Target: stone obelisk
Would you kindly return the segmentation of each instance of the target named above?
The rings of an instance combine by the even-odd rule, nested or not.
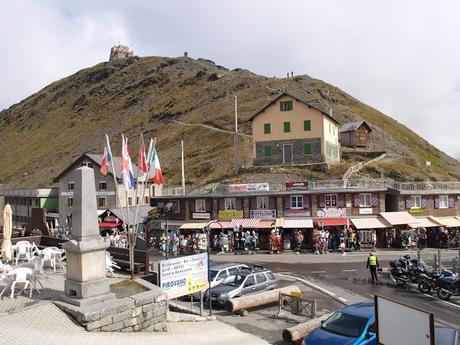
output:
[[[110,292],[109,280],[106,277],[105,256],[109,243],[102,240],[99,231],[96,201],[96,195],[94,173],[93,169],[83,166],[76,170],[76,178],[74,188],[72,223],[72,240],[65,243],[61,246],[66,250],[67,264],[67,273],[65,283],[65,288],[66,302],[80,306],[96,303],[115,297]]]

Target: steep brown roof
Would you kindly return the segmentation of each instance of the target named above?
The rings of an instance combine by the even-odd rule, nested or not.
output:
[[[260,109],[253,115],[250,117],[250,121],[251,121],[257,116],[264,111],[275,102],[284,96],[289,96],[302,103],[308,107],[318,111],[322,114],[328,117],[338,124],[340,124],[341,123],[330,114],[326,112],[325,112],[318,107],[311,103],[311,101],[304,100],[297,96],[291,93],[283,91],[272,99],[265,105]]]

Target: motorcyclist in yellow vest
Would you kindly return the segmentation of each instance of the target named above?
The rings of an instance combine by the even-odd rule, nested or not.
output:
[[[379,265],[377,257],[372,253],[370,253],[367,262],[367,264],[366,268],[369,268],[371,274],[372,284],[374,284],[378,282],[377,272],[377,268],[379,268]]]

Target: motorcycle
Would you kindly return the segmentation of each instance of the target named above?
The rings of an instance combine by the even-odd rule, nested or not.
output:
[[[453,273],[449,271],[442,271],[438,274],[437,272],[426,273],[421,275],[419,280],[418,287],[419,291],[426,294],[430,294],[432,290],[436,291],[439,287],[439,280],[442,278],[448,277],[453,275]]]
[[[407,272],[402,266],[400,262],[390,261],[389,266],[390,264],[390,277],[394,283],[398,286],[403,286],[410,280]]]
[[[460,296],[460,279],[456,276],[449,276],[451,277],[446,277],[438,280],[438,287],[437,294],[439,298],[445,301],[449,300],[451,296]]]

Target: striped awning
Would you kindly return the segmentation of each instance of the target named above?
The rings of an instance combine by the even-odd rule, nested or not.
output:
[[[218,221],[218,223],[212,223],[210,227],[212,230],[217,229],[221,229],[221,226],[219,225],[222,225],[222,229],[227,229],[231,228],[230,225],[230,221],[228,220],[221,220],[223,221]]]
[[[260,229],[272,229],[275,225],[275,219],[271,220],[260,220],[258,224],[257,223],[257,228]]]
[[[244,228],[242,229],[253,228],[257,228],[260,221],[260,219],[252,218],[248,219],[232,219],[229,226],[231,228],[242,226]]]
[[[352,223],[356,228],[357,229],[375,229],[391,227],[391,224],[388,222],[383,218],[371,217],[367,217],[369,218],[352,218],[350,219]]]
[[[430,216],[429,218],[433,221],[447,227],[460,227],[460,219],[459,219],[456,217],[434,217]]]
[[[412,223],[408,225],[412,228],[418,228],[422,227],[426,228],[433,227],[437,227],[442,225],[429,217],[422,217],[420,218],[415,218],[417,219],[417,223]]]
[[[186,230],[199,229],[201,230],[202,229],[208,224],[206,223],[185,223],[180,226],[180,229]]]
[[[379,214],[388,222],[392,225],[407,225],[413,223],[417,223],[417,222],[416,218],[407,212],[383,212]]]
[[[313,228],[313,220],[311,219],[291,219],[285,218],[283,228],[290,229],[298,229],[309,228]]]

